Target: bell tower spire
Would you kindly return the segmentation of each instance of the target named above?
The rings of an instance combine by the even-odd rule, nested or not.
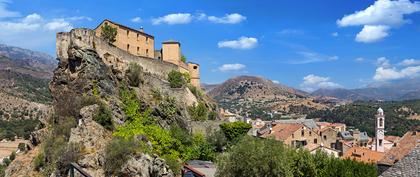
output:
[[[384,144],[383,146],[384,140],[384,135],[385,119],[384,112],[382,108],[380,108],[377,110],[376,121],[376,129],[375,127],[376,132],[375,145],[375,149],[373,150],[380,152],[384,152]]]

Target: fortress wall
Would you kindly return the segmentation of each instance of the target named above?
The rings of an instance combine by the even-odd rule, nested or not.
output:
[[[67,33],[57,33],[57,55],[60,60],[69,58],[67,52],[69,48],[74,47],[90,50],[95,50],[98,54],[103,60],[106,64],[119,70],[123,72],[125,71],[129,63],[134,62],[142,66],[144,71],[156,76],[159,78],[166,80],[168,73],[172,70],[179,70],[179,67],[177,65],[150,58],[136,56],[128,53],[127,52],[116,47],[110,45],[105,41],[100,38],[95,36],[95,31],[88,29],[78,28],[80,29],[74,29]]]

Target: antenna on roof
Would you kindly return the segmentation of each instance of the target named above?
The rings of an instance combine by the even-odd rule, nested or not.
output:
[[[142,25],[139,30],[139,31],[144,32],[144,29]]]

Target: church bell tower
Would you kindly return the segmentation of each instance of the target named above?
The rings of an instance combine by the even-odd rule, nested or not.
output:
[[[375,145],[375,149],[373,150],[380,152],[384,152],[384,144],[383,146],[384,140],[384,127],[385,119],[384,112],[381,107],[377,110],[376,121],[376,129],[375,127],[376,132]]]

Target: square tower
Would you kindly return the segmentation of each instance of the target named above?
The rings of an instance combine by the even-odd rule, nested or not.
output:
[[[384,126],[385,121],[384,110],[383,112],[382,108],[379,108],[377,112],[376,119],[376,129],[375,127],[376,132],[375,145],[375,151],[384,152],[384,130],[385,124]]]
[[[170,40],[162,43],[162,60],[168,62],[172,63],[176,65],[179,65],[179,62],[181,62],[181,46],[179,42],[171,40]]]

